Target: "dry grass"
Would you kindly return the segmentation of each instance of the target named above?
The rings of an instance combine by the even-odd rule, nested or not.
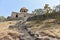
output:
[[[6,22],[1,22],[0,24],[0,28],[8,28],[10,24],[11,25],[14,25],[18,22],[16,21],[4,21]]]
[[[4,30],[0,30],[0,39],[1,39],[7,36],[10,40],[11,37],[13,39],[13,36],[16,38],[18,38],[20,34],[19,33],[19,32],[7,29],[2,29]],[[11,36],[11,35],[12,35],[12,36]]]
[[[19,36],[20,36],[19,32],[18,32],[15,30],[16,31],[9,29],[8,28],[9,25],[13,25],[16,24],[17,21],[6,21],[8,22],[4,22],[0,23],[0,40],[19,40]]]
[[[55,20],[57,19],[47,19],[49,20],[40,21],[43,23],[36,23],[33,21],[27,22],[26,25],[33,25],[31,28],[31,32],[35,32],[33,33],[38,32],[39,34],[40,31],[46,33],[46,34],[58,37],[60,37],[60,25],[56,23],[59,22]],[[40,35],[41,35],[41,34],[40,33]]]

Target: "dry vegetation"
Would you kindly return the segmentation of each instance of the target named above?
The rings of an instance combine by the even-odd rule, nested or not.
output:
[[[43,32],[48,35],[50,35],[60,38],[60,24],[59,23],[60,21],[56,19],[47,19],[49,20],[38,21],[40,20],[30,21],[29,21],[24,24],[32,26],[30,31],[34,33],[39,32],[37,33]],[[41,38],[41,36],[43,35],[39,34]]]
[[[37,15],[33,17],[29,18],[28,19],[26,23],[24,24],[31,26],[32,26],[29,30],[34,33],[37,33],[41,36],[39,37],[41,37],[43,33],[47,35],[48,35],[60,38],[60,12],[55,12],[48,14],[49,13],[42,15]],[[38,33],[42,32],[42,34],[40,34]],[[30,19],[31,19],[31,20],[30,21]]]
[[[7,21],[5,22],[1,22],[0,25],[0,40],[19,40],[19,36],[20,36],[19,32],[15,31],[17,30],[12,30],[8,28],[10,24],[11,25],[17,24],[15,23],[18,21]]]

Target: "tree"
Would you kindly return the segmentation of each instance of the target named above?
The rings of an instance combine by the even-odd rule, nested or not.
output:
[[[0,22],[3,21],[7,20],[6,19],[4,16],[0,16]]]
[[[31,12],[34,14],[39,15],[43,14],[43,9],[35,9],[35,10]]]
[[[45,4],[44,9],[45,11],[46,9],[46,13],[50,13],[52,10],[50,6],[49,8],[49,4]]]
[[[45,4],[44,9],[48,8],[49,4]]]
[[[55,8],[55,12],[60,12],[60,5],[57,5]]]

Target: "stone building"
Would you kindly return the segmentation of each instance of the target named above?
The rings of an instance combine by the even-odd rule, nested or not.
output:
[[[7,17],[10,19],[16,19],[27,20],[27,18],[34,16],[34,14],[32,14],[28,13],[28,9],[24,7],[22,8],[21,8],[19,13],[17,12],[12,12],[11,16]]]

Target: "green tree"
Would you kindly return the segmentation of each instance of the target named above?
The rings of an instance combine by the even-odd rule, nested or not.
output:
[[[60,12],[60,5],[57,5],[55,8],[55,12]]]
[[[39,15],[43,13],[43,9],[35,9],[35,10],[31,12],[34,14]]]
[[[0,22],[3,21],[7,20],[6,19],[4,16],[0,16]]]

